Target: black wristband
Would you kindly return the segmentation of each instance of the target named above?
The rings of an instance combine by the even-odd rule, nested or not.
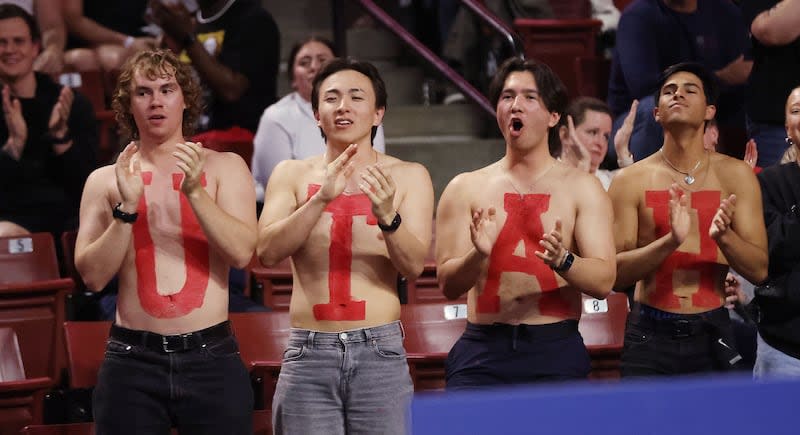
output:
[[[396,212],[395,216],[390,224],[391,225],[384,225],[378,220],[378,226],[381,230],[381,231],[390,233],[396,231],[399,227],[402,221],[400,214]]]
[[[568,271],[571,267],[574,261],[574,255],[569,251],[567,251],[563,262],[560,266],[556,267],[551,267],[554,271],[559,272],[564,272]]]
[[[130,213],[125,212],[120,209],[122,203],[120,202],[114,207],[112,213],[113,217],[122,221],[126,223],[133,223],[137,220],[138,216],[138,212]]]

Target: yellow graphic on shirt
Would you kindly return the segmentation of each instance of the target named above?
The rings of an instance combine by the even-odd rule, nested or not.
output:
[[[219,30],[217,31],[197,34],[196,38],[198,41],[213,58],[216,58],[220,53],[225,37],[225,30]],[[180,60],[187,64],[191,64],[191,60],[184,49],[180,55]]]

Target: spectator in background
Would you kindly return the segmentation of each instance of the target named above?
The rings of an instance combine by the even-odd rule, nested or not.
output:
[[[744,99],[742,86],[746,81],[753,62],[743,59],[748,49],[746,28],[739,8],[729,0],[638,0],[628,6],[622,14],[618,27],[609,83],[608,103],[615,117],[614,132],[620,127],[628,112],[632,100],[637,98],[640,102],[630,143],[630,150],[638,162],[658,150],[663,141],[663,130],[653,117],[656,101],[653,96],[661,73],[669,65],[694,60],[713,72],[722,85],[718,105],[717,118],[720,126],[732,125],[744,127],[742,112]]]
[[[290,86],[294,91],[266,109],[262,115],[254,141],[254,153],[251,167],[256,184],[257,200],[262,202],[265,187],[270,175],[277,164],[285,160],[301,160],[322,153],[325,148],[325,142],[313,113],[310,100],[313,80],[319,70],[325,62],[335,57],[333,42],[317,36],[311,36],[294,44],[290,52],[288,62],[288,71]],[[385,152],[383,129],[380,125],[372,142],[373,148],[381,153]]]
[[[63,69],[63,59],[66,40],[66,30],[59,0],[0,0],[0,4],[12,4],[17,5],[36,18],[41,34],[41,51],[34,64],[34,70],[40,72],[51,75],[59,74]]]
[[[199,130],[227,130],[237,126],[246,131],[240,133],[251,140],[264,109],[276,100],[276,80],[280,58],[279,31],[272,16],[261,5],[258,0],[197,0],[199,8],[195,14],[196,26],[184,4],[167,4],[161,0],[151,0],[152,18],[170,40],[169,44],[181,53],[181,60],[190,63],[197,73],[204,88],[206,112],[200,121]]]
[[[94,169],[97,140],[96,124],[91,106],[87,100],[67,87],[61,87],[44,74],[34,72],[33,64],[40,52],[40,34],[33,17],[18,6],[3,3],[0,7],[0,77],[3,84],[2,101],[4,116],[0,125],[0,141],[3,145],[0,154],[0,235],[4,236],[24,234],[30,232],[50,232],[56,235],[64,230],[76,228],[81,191],[88,174]],[[17,62],[9,62],[7,58],[15,58]]]
[[[144,16],[147,5],[147,0],[110,1],[106,0],[63,0],[63,13],[69,34],[68,48],[64,58],[66,66],[77,71],[85,71],[100,70],[109,71],[119,68],[130,55],[141,50],[152,48],[157,44],[155,38],[145,35],[141,29],[146,25]]]
[[[800,169],[794,160],[787,163],[768,167],[758,175],[762,193],[764,218],[767,229],[769,252],[769,267],[770,287],[762,288],[763,292],[756,289],[755,303],[759,309],[757,356],[754,371],[755,378],[780,377],[800,377],[800,259],[798,247],[800,230],[800,212],[797,207],[800,202]],[[800,86],[791,91],[785,106],[785,132],[793,147],[800,145]]]
[[[598,169],[606,155],[612,127],[611,111],[606,103],[593,97],[579,97],[568,105],[564,115],[560,119],[558,129],[558,137],[551,152],[565,161],[597,177],[606,191],[618,170]],[[623,168],[633,163],[633,159],[628,150],[628,144],[635,119],[636,108],[638,101],[634,100],[631,109],[622,127],[617,131],[614,141],[617,156],[625,156],[617,160],[619,167]]]
[[[501,60],[506,58],[512,53],[505,53],[502,39],[492,30],[488,28],[466,7],[462,6],[458,11],[452,24],[448,26],[443,24],[442,28],[449,27],[449,33],[443,47],[443,57],[469,81],[479,89],[486,89]],[[514,19],[521,18],[553,18],[554,16],[548,0],[485,0],[485,7],[510,27]],[[455,93],[445,98],[445,103],[455,102],[464,99],[463,95]]]
[[[766,167],[778,162],[786,149],[791,147],[786,141],[786,130],[784,126],[784,103],[791,90],[800,84],[800,0],[743,0],[742,10],[746,20],[750,25],[752,40],[753,68],[748,84],[746,104],[748,135],[759,143],[759,166]]]

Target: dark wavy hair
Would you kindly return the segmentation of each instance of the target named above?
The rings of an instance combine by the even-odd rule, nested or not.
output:
[[[375,95],[375,109],[387,108],[387,93],[386,86],[376,67],[371,63],[350,58],[335,58],[325,63],[325,64],[313,80],[311,98],[311,102],[314,113],[318,113],[319,103],[319,94],[321,83],[330,76],[338,72],[346,70],[354,70],[368,77],[371,82]],[[371,133],[371,143],[377,134],[377,126],[373,126]],[[322,132],[323,139],[326,139],[324,132]]]
[[[182,134],[190,137],[194,132],[197,121],[203,110],[202,93],[200,85],[194,77],[189,66],[181,62],[172,51],[159,49],[141,51],[129,58],[123,66],[117,82],[112,101],[112,108],[115,114],[115,118],[124,133],[133,139],[139,139],[139,132],[131,112],[131,96],[134,75],[137,70],[144,76],[151,80],[165,77],[174,76],[182,91],[186,108],[183,113]]]
[[[568,100],[566,89],[562,81],[552,70],[547,64],[531,59],[524,60],[517,57],[512,57],[503,62],[491,82],[489,88],[489,94],[490,102],[496,107],[503,89],[506,80],[511,73],[528,71],[532,74],[536,82],[539,94],[547,110],[551,112],[556,112],[560,114],[563,112]]]

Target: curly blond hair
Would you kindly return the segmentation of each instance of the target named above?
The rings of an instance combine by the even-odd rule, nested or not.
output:
[[[151,80],[174,76],[182,91],[186,108],[183,113],[182,132],[184,136],[191,136],[194,132],[196,123],[203,110],[202,91],[189,66],[183,63],[169,50],[156,49],[140,51],[127,60],[123,66],[117,82],[112,101],[112,108],[115,114],[115,118],[122,130],[123,134],[135,140],[139,138],[139,132],[131,112],[131,97],[133,77],[136,71]]]

